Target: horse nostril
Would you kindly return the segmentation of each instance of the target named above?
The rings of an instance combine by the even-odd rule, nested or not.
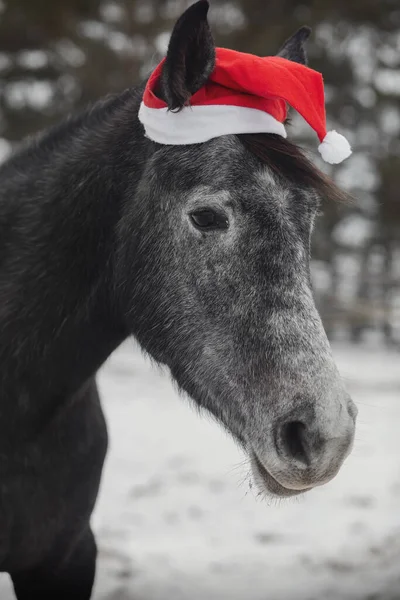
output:
[[[296,410],[295,414],[287,414],[274,423],[270,430],[268,449],[272,450],[265,458],[266,466],[281,485],[290,489],[308,489],[327,482],[335,476],[351,449],[354,437],[354,422],[347,410],[343,410],[346,405],[342,402],[337,404],[335,413],[328,411],[313,412],[305,410]]]
[[[306,425],[300,421],[292,421],[282,426],[280,438],[282,449],[287,457],[298,461],[306,465],[310,464],[309,450],[307,440]]]
[[[348,412],[350,416],[354,421],[354,423],[356,419],[358,414],[358,409],[354,402],[350,399],[349,398],[348,407]]]

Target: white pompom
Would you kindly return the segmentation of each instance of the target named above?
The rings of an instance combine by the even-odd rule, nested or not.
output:
[[[350,156],[352,152],[349,142],[345,137],[334,130],[327,133],[323,141],[319,146],[318,149],[324,161],[330,164],[338,164]]]

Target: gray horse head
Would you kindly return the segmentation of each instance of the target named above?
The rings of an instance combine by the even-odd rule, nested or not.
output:
[[[250,458],[254,477],[262,490],[286,497],[325,483],[337,473],[352,446],[357,411],[345,389],[334,362],[328,341],[314,302],[310,279],[310,238],[320,198],[334,199],[340,192],[291,142],[270,134],[222,136],[200,144],[185,146],[165,146],[143,139],[143,171],[124,220],[124,231],[139,231],[135,239],[123,246],[131,269],[123,276],[128,282],[130,328],[147,351],[158,361],[167,365],[176,381],[199,405],[211,412],[242,445]],[[215,48],[207,20],[208,3],[202,0],[188,9],[178,21],[172,35],[158,92],[172,110],[180,110],[206,81],[214,67]],[[285,43],[279,54],[289,60],[305,62],[304,42],[310,31],[304,27]]]

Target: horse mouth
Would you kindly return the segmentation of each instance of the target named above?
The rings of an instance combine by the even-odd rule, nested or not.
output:
[[[290,489],[285,487],[277,481],[273,475],[266,469],[253,450],[250,456],[254,476],[259,488],[264,492],[276,497],[285,498],[292,497],[304,493],[309,490],[307,488],[299,489]]]

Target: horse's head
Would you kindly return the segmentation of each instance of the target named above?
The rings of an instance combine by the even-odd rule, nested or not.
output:
[[[321,195],[336,194],[334,186],[291,144],[280,137],[265,135],[225,135],[204,143],[186,146],[164,146],[149,142],[148,157],[141,180],[125,220],[126,239],[134,229],[137,233],[134,241],[125,244],[124,277],[129,279],[130,326],[144,348],[158,361],[168,365],[176,381],[201,407],[205,407],[230,431],[250,455],[254,477],[262,489],[280,496],[292,495],[329,481],[338,471],[353,443],[356,409],[345,390],[333,360],[329,344],[314,303],[310,282],[309,249],[313,223]],[[172,109],[179,109],[207,79],[214,67],[214,47],[206,18],[207,2],[198,2],[180,18],[172,35],[159,92]],[[303,29],[283,46],[280,55],[295,61],[305,61]]]

